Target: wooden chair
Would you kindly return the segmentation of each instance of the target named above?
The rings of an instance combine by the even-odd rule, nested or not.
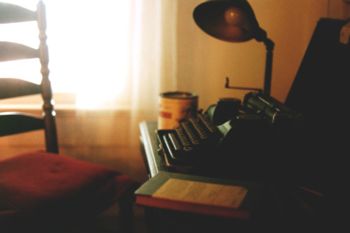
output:
[[[15,232],[24,228],[26,232],[57,232],[64,228],[87,218],[93,217],[115,202],[119,200],[122,222],[126,226],[125,230],[131,230],[132,204],[132,196],[135,183],[127,176],[97,164],[77,160],[65,155],[58,155],[59,149],[56,130],[54,110],[48,65],[48,48],[46,42],[45,5],[40,1],[35,12],[22,7],[6,3],[0,3],[0,24],[19,23],[30,21],[37,21],[39,32],[39,48],[35,49],[21,44],[8,42],[0,42],[0,62],[7,62],[22,59],[36,59],[40,62],[42,78],[40,85],[14,78],[0,78],[0,100],[21,96],[41,94],[43,101],[43,114],[39,116],[23,113],[0,113],[0,136],[6,136],[36,130],[41,130],[45,131],[46,150],[24,153],[0,161],[0,233]]]

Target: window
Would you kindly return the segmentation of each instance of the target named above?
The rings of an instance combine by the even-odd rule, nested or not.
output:
[[[52,84],[54,93],[72,93],[76,95],[78,107],[93,108],[103,104],[111,104],[117,99],[122,100],[122,96],[128,92],[126,86],[130,70],[129,66],[131,50],[131,28],[132,19],[131,14],[133,1],[117,0],[46,0],[47,30],[50,59],[49,65]],[[17,61],[15,62],[8,62],[0,67],[0,76],[6,76],[14,71],[21,77],[31,81],[37,82],[39,73],[32,76],[27,76],[31,69],[39,71],[37,61]],[[35,37],[22,37],[23,28],[19,27],[15,30],[6,30],[5,26],[1,25],[0,33],[8,38],[34,47],[38,47],[38,39],[35,33],[30,33]],[[12,0],[7,2],[20,5],[33,10],[36,9],[37,0]],[[35,23],[30,23],[30,30],[37,30]],[[26,68],[17,69],[19,62]]]

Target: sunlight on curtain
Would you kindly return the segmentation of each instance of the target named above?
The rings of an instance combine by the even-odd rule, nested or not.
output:
[[[159,99],[159,93],[166,91],[171,91],[176,90],[177,84],[177,36],[176,32],[177,24],[177,1],[169,0],[139,0],[135,2],[137,6],[134,10],[136,15],[133,34],[132,53],[133,61],[131,65],[132,69],[131,78],[131,99],[133,100],[131,105],[132,111],[132,127],[137,127],[136,123],[142,120],[153,120],[157,119]],[[135,128],[131,132],[139,132]]]
[[[117,165],[121,171],[130,171],[138,176],[144,169],[143,161],[140,155],[139,122],[143,120],[157,120],[159,92],[175,90],[176,82],[177,63],[176,32],[177,1],[169,0],[44,0],[47,11],[47,39],[50,57],[49,67],[56,103],[58,132],[62,151],[75,156],[98,161],[107,161]],[[78,106],[74,109],[69,106],[64,106],[57,97],[60,92],[64,92],[63,97],[68,93],[75,93]],[[8,2],[24,6],[31,9],[36,9],[37,0],[12,0]],[[17,39],[34,47],[38,47],[38,38],[36,32],[32,39],[17,35]],[[34,138],[28,142],[24,138],[20,143],[31,146],[38,142]],[[11,69],[22,72],[25,77],[28,72],[18,68],[20,65],[12,65]],[[0,28],[0,34],[10,36],[12,31]],[[21,147],[9,147],[15,151]],[[37,31],[36,25],[32,24],[33,30]],[[26,68],[31,69],[32,65],[28,64]],[[27,104],[34,101],[27,99]],[[5,70],[0,67],[0,73]]]
[[[157,106],[158,102],[159,92],[167,90],[172,90],[176,85],[176,55],[176,7],[177,3],[173,1],[153,0],[138,0],[136,11],[137,18],[135,18],[134,24],[132,51],[133,62],[131,65],[132,69],[132,94],[138,101],[133,102],[133,107],[141,109],[151,105]]]
[[[171,86],[175,83],[170,80],[174,78],[175,69],[175,59],[166,59],[175,55],[173,42],[163,43],[165,31],[174,30],[174,28],[166,29],[170,26],[175,26],[163,17],[174,17],[171,21],[175,22],[175,14],[169,14],[169,12],[176,12],[174,1],[151,0],[59,0],[45,0],[47,15],[47,30],[50,59],[50,77],[55,93],[75,93],[77,107],[83,109],[116,108],[123,107],[137,109],[142,108],[155,110],[157,106],[157,98],[162,86],[161,81]],[[39,64],[34,61],[16,61],[0,66],[1,74],[6,76],[6,70],[16,71],[18,76],[39,83],[39,71],[32,76],[27,75],[31,69],[38,71]],[[7,30],[5,26],[0,28],[0,34],[8,36],[8,40],[13,40],[36,48],[38,44],[37,30],[35,23],[30,23],[30,30],[35,30],[32,37],[23,37],[20,26],[17,30]],[[35,11],[37,0],[8,0],[7,2],[20,5]],[[166,71],[162,59],[174,65],[166,65]],[[20,66],[25,68],[15,69]]]
[[[76,93],[77,97],[77,104],[78,108],[88,108],[92,109],[102,107],[114,107],[116,98],[121,98],[125,91],[125,86],[129,75],[130,51],[130,33],[131,9],[132,1],[114,0],[101,0],[97,1],[79,0],[68,0],[52,1],[48,0],[46,4],[47,8],[48,28],[47,32],[49,36],[48,42],[50,50],[51,63],[51,77],[55,86],[57,91],[67,91]]]

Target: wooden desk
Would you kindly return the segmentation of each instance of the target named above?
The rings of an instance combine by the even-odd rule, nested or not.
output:
[[[232,229],[243,229],[247,230],[247,224],[244,222],[237,221],[230,219],[226,219],[215,217],[199,215],[188,213],[157,209],[155,208],[145,208],[145,214],[148,227],[150,232],[172,233],[183,232],[187,233],[199,232],[203,233],[208,232],[208,233],[219,232],[232,232]],[[157,122],[147,122],[145,121],[140,123],[140,136],[142,144],[142,148],[144,159],[148,172],[150,178],[154,177],[159,171],[169,171],[169,169],[166,165],[162,157],[159,153],[156,137]]]
[[[263,211],[259,213],[259,218],[251,222],[235,221],[231,219],[225,219],[172,211],[168,211],[152,208],[145,208],[146,219],[151,232],[165,232],[169,233],[186,232],[199,232],[203,233],[224,232],[263,232],[262,228],[269,232],[282,232],[292,230],[299,232],[307,229],[311,232],[315,232],[316,229],[321,229],[322,225],[318,220],[318,215],[311,206],[298,196],[291,196],[296,194],[294,188],[292,195],[279,188],[273,187],[268,192],[269,201]],[[162,157],[159,153],[156,137],[157,122],[148,122],[144,121],[139,124],[140,130],[143,154],[145,162],[150,178],[155,176],[159,171],[169,171]]]

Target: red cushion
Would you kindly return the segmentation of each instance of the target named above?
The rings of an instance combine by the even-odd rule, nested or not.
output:
[[[0,162],[0,223],[2,218],[9,218],[12,216],[31,216],[49,217],[56,218],[57,216],[67,218],[78,215],[96,213],[107,207],[114,201],[120,197],[130,189],[134,183],[126,176],[99,165],[71,158],[63,155],[59,155],[42,152],[34,152],[20,155]]]

